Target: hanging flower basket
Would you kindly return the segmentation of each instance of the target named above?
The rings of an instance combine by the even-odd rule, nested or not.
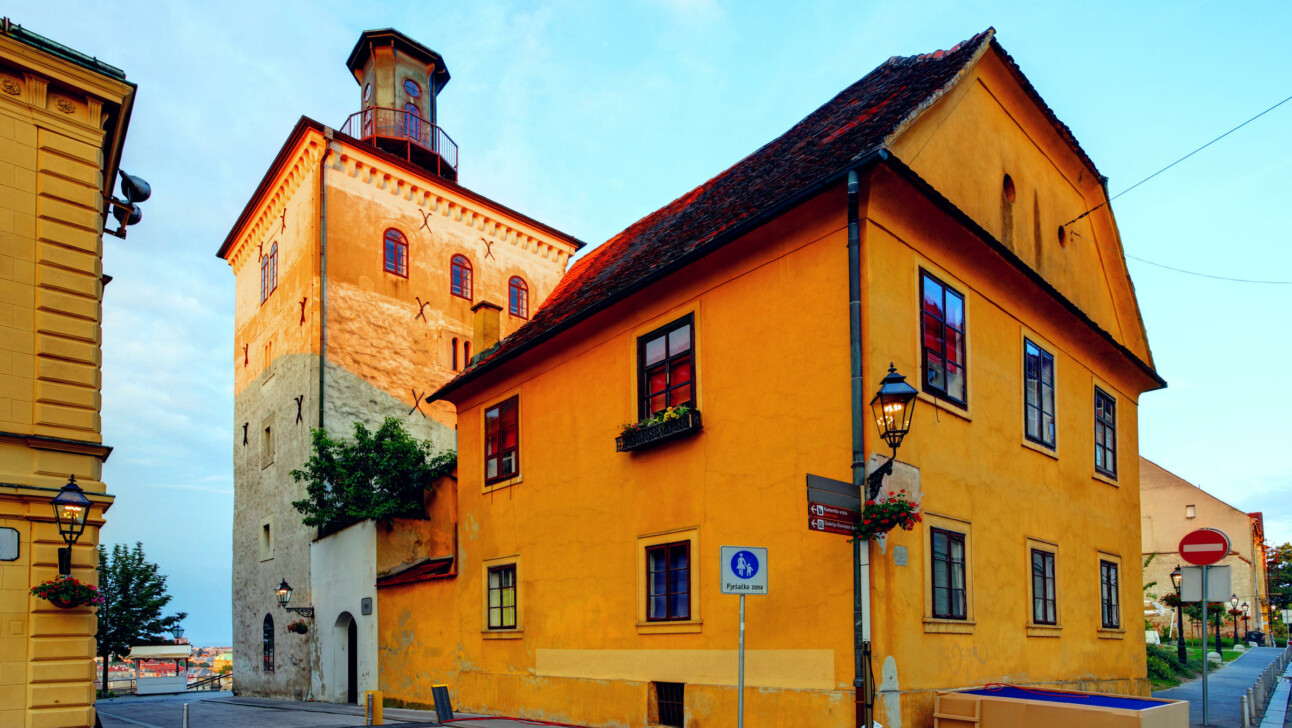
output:
[[[302,619],[298,619],[286,625],[286,632],[304,635],[308,632],[308,623]]]
[[[900,528],[908,531],[923,520],[918,505],[908,500],[904,489],[880,501],[867,501],[860,515],[857,533],[859,538],[866,540],[882,537],[895,528]]]
[[[1173,593],[1169,593],[1160,598],[1160,603],[1170,608],[1175,609],[1181,607],[1181,600],[1178,594]]]
[[[60,576],[31,588],[31,594],[48,601],[56,607],[67,609],[82,606],[97,606],[103,604],[103,599],[96,587],[91,585],[85,584],[70,576]]]

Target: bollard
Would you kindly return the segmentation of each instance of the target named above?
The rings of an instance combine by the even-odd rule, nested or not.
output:
[[[182,707],[182,728],[189,728],[189,703],[184,703]]]
[[[1253,689],[1249,688],[1245,692],[1244,697],[1245,715],[1249,721],[1255,721],[1255,710]]]
[[[370,690],[365,692],[365,725],[374,726],[380,726],[384,724],[384,703],[382,690]]]
[[[1240,702],[1242,718],[1242,728],[1251,728],[1251,722],[1248,710],[1249,708],[1248,699],[1246,695],[1240,696]]]

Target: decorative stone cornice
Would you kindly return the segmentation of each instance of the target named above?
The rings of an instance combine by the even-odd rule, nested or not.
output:
[[[287,202],[314,170],[325,150],[321,136],[309,133],[301,143],[282,172],[278,176],[277,182],[265,194],[250,222],[246,224],[227,257],[230,265],[236,274],[250,257],[257,243],[264,242]]]
[[[427,180],[419,179],[401,168],[387,164],[364,153],[363,149],[336,141],[334,146],[341,146],[341,151],[332,155],[329,168],[398,198],[415,204],[418,208],[444,216],[468,228],[509,244],[546,260],[552,260],[564,266],[575,249],[571,244],[539,237],[504,219],[503,215]]]

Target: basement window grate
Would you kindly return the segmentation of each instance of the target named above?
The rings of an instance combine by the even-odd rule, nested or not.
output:
[[[684,699],[684,683],[676,683],[656,682],[655,685],[658,714],[658,725],[665,726],[683,728],[685,724]]]

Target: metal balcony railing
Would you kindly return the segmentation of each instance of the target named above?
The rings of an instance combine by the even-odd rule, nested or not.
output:
[[[342,133],[390,151],[390,145],[382,142],[394,142],[398,145],[406,145],[402,156],[414,161],[415,148],[435,155],[444,166],[451,170],[451,177],[456,178],[458,163],[458,146],[443,129],[412,112],[393,108],[373,107],[351,115],[340,129]]]

